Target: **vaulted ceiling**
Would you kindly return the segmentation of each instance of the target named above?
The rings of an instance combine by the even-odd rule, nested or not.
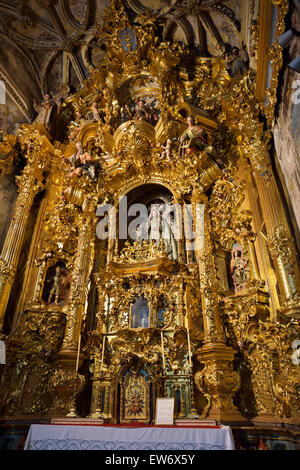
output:
[[[105,52],[102,45],[97,41],[96,32],[105,8],[109,5],[109,0],[0,0],[0,79],[5,82],[7,94],[6,110],[0,114],[0,126],[7,132],[13,132],[15,123],[30,122],[33,116],[33,99],[40,101],[44,92],[49,91],[54,98],[70,91],[78,90],[93,68],[103,59]],[[164,41],[178,40],[195,49],[200,56],[212,56],[221,55],[220,44],[225,43],[240,46],[243,41],[251,52],[254,38],[253,31],[257,15],[257,0],[125,0],[128,13],[133,20],[140,14],[148,11],[157,17],[158,31]],[[255,67],[255,58],[252,58],[252,67]]]

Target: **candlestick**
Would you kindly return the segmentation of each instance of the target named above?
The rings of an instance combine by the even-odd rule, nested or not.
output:
[[[103,367],[104,360],[104,356],[105,344],[106,337],[104,334],[103,339],[102,351],[101,366],[100,371],[102,371]]]
[[[76,373],[78,372],[79,364],[80,349],[81,343],[81,334],[79,337],[78,346],[77,353],[76,368]]]
[[[189,328],[187,325],[187,333],[188,347],[189,359],[190,369],[192,372],[192,361],[191,350],[190,337]]]
[[[164,346],[163,335],[163,331],[161,331],[161,339],[162,351],[163,367],[164,375],[165,373],[165,359]]]

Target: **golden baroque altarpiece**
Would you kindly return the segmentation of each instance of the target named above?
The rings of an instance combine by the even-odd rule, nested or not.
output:
[[[156,397],[175,397],[175,418],[214,418],[219,422],[243,422],[250,418],[300,422],[299,390],[300,384],[299,366],[292,360],[293,346],[299,337],[300,300],[300,279],[295,246],[270,161],[270,134],[260,117],[261,106],[255,95],[253,71],[232,78],[226,70],[223,58],[193,58],[182,44],[161,42],[155,34],[155,20],[147,16],[139,17],[140,24],[131,24],[120,1],[114,1],[99,30],[99,38],[106,40],[107,58],[95,69],[80,91],[66,100],[65,107],[73,110],[65,145],[55,141],[40,120],[22,127],[17,136],[4,135],[0,146],[7,166],[20,151],[27,162],[17,179],[19,193],[0,260],[0,329],[7,348],[7,364],[2,373],[0,395],[1,410],[4,416],[86,416],[103,419],[107,422],[153,421]],[[201,216],[203,230],[197,231],[192,249],[185,238],[157,243],[152,240],[125,240],[118,236],[119,204],[126,196],[128,204],[174,204],[179,208],[189,204],[195,220]],[[34,229],[18,307],[11,321],[11,332],[5,331],[7,307],[16,275],[21,250],[32,205],[39,193],[42,197]],[[104,240],[97,236],[97,207],[105,204],[115,207],[116,235]],[[262,214],[264,228],[258,237],[257,212]]]

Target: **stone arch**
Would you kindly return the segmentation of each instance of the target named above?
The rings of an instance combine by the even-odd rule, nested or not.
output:
[[[185,18],[177,19],[173,19],[173,18],[168,20],[165,26],[163,33],[163,39],[166,41],[170,41],[172,40],[177,28],[181,29],[186,39],[186,43],[189,47],[193,47],[194,43],[193,34],[193,30],[191,25],[189,21]]]

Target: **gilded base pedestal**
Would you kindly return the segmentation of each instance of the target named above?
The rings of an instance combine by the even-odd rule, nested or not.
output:
[[[240,383],[240,378],[238,373],[234,371],[232,362],[236,352],[222,343],[212,343],[205,345],[200,349],[196,353],[197,360],[204,366],[204,370],[195,374],[195,383],[200,393],[204,393],[209,402],[204,418],[213,419],[220,423],[243,423],[248,421],[233,404],[233,398],[239,387]]]

